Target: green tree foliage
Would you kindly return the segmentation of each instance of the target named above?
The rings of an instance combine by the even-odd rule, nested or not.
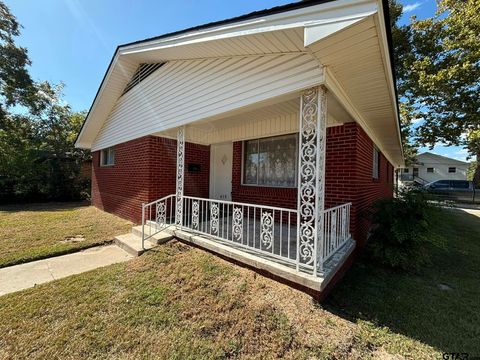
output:
[[[15,44],[14,38],[19,36],[21,27],[18,23],[16,19],[4,3],[0,1],[0,119],[6,116],[6,110],[10,107],[15,105],[34,106],[35,96],[35,92],[34,85],[26,67],[31,64],[26,49]]]
[[[407,63],[407,58],[410,56],[411,48],[409,40],[410,34],[410,30],[409,26],[403,26],[399,25],[399,21],[402,15],[402,5],[395,0],[389,0],[389,10],[390,24],[392,32],[392,40],[394,49],[393,53],[398,95],[402,99],[404,98],[405,88],[405,69],[404,64]],[[417,154],[417,146],[411,140],[413,135],[411,126],[412,120],[412,106],[404,101],[400,101],[399,107],[400,115],[402,143],[404,154],[405,162],[407,166],[414,162]]]
[[[412,134],[417,145],[433,147],[438,141],[450,145],[460,145],[466,147],[471,155],[480,159],[480,119],[479,115],[480,107],[480,30],[480,0],[439,0],[436,15],[423,21],[412,17],[410,25],[401,27],[400,39],[395,48],[406,52],[396,55],[399,92],[409,117],[423,120]],[[480,181],[480,168],[476,169],[476,179]]]
[[[79,177],[80,168],[89,155],[86,151],[74,149],[74,141],[85,116],[84,112],[72,112],[71,108],[61,100],[63,84],[52,86],[47,82],[35,83],[31,80],[27,67],[30,63],[26,49],[15,45],[14,39],[19,35],[20,26],[5,4],[0,1],[0,201],[37,200],[61,200],[74,199],[84,196],[88,186],[87,182]],[[12,112],[11,108],[16,105],[21,107],[21,111]]]

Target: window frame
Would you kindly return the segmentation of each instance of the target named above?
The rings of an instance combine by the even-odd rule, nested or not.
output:
[[[426,170],[427,173],[435,173],[435,168],[433,167],[427,167]],[[431,172],[430,170],[431,168]]]
[[[373,147],[372,156],[372,178],[376,181],[380,180],[380,152],[378,148],[374,145]]]
[[[101,150],[100,153],[100,167],[110,167],[115,165],[115,147],[113,146]],[[108,161],[104,163],[105,158]]]
[[[299,142],[298,133],[288,133],[279,135],[269,136],[258,138],[246,139],[242,141],[242,146],[241,169],[241,186],[258,187],[288,189],[296,189],[298,186],[298,175],[299,167],[298,169],[299,161]],[[245,172],[244,174],[245,167],[246,143],[249,141],[257,141],[258,143],[257,147],[259,152],[260,146],[260,140],[275,138],[286,137],[291,136],[295,138],[295,142],[296,148],[294,159],[295,159],[295,175],[294,180],[295,184],[293,186],[277,185],[270,185],[258,184],[258,170],[257,173],[257,183],[255,184],[245,183]]]

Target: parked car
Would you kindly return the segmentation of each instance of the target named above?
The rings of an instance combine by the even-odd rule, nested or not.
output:
[[[480,188],[476,188],[473,183],[473,182],[465,180],[438,180],[424,185],[424,189],[429,192],[442,199],[462,202],[466,202],[473,203],[473,202],[480,203]]]

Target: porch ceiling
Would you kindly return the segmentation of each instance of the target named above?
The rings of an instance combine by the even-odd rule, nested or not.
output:
[[[285,96],[281,96],[234,111],[198,121],[190,124],[186,128],[186,141],[207,145],[218,143],[280,135],[298,132],[300,104],[299,92]],[[336,126],[346,122],[355,121],[351,117],[332,94],[327,94],[327,101],[327,126]],[[153,134],[157,136],[173,138],[177,138],[177,128]]]

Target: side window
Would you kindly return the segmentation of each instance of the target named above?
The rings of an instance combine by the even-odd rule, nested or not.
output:
[[[441,180],[434,182],[434,184],[436,189],[448,189],[450,186],[450,181],[448,180]]]
[[[469,187],[469,182],[467,181],[457,180],[459,181],[454,180],[453,182],[452,180],[452,187],[458,189],[468,189]]]
[[[448,173],[456,173],[456,167],[449,167],[448,169]]]
[[[379,150],[374,146],[373,148],[372,167],[372,175],[373,179],[379,179],[379,162],[380,158],[379,154]]]
[[[111,148],[108,148],[101,150],[100,159],[100,166],[110,166],[114,165],[115,161],[115,148],[113,147],[109,147]]]
[[[428,167],[427,169],[427,173],[434,173],[434,168],[432,167]]]

